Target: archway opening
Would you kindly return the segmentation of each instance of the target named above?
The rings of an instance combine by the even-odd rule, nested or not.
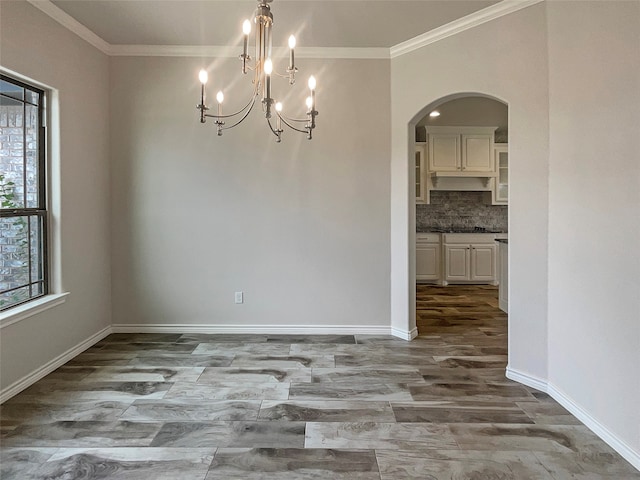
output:
[[[418,112],[409,124],[410,154],[410,190],[415,193],[410,199],[409,212],[415,212],[409,223],[416,240],[409,247],[414,251],[409,255],[413,306],[410,305],[419,335],[436,335],[444,332],[504,335],[504,354],[506,363],[508,265],[508,104],[500,99],[481,93],[460,92],[443,97],[427,105]]]

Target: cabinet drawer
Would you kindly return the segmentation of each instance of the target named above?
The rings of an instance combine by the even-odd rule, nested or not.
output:
[[[481,244],[483,243],[494,244],[495,234],[479,233],[477,234],[473,233],[469,234],[465,233],[454,233],[450,234],[443,234],[443,243],[448,244]]]
[[[440,234],[438,233],[417,233],[416,236],[416,243],[440,243]]]

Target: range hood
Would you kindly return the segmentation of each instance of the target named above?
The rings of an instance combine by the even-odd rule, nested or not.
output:
[[[451,191],[491,191],[492,187],[491,179],[496,177],[495,172],[431,172],[428,174],[430,183],[430,190]]]

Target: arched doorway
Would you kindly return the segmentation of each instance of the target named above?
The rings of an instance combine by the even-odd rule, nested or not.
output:
[[[508,188],[508,102],[492,95],[476,92],[457,92],[440,98],[428,104],[417,112],[408,124],[409,154],[409,190],[416,193],[409,196],[409,277],[409,302],[410,328],[415,336],[419,329],[416,320],[416,281],[445,285],[454,278],[453,284],[498,284],[500,271],[499,248],[488,233],[504,233],[498,238],[506,238],[508,230],[508,201],[506,193]],[[438,173],[429,171],[438,168],[429,164],[430,155],[434,158],[433,141],[430,153],[426,135],[427,129],[433,130],[446,129],[445,139],[463,133],[461,138],[490,150],[491,172],[477,177],[470,171],[463,173]],[[480,238],[488,243],[484,250],[469,249],[467,264],[460,277],[448,272],[443,241],[445,232],[475,232],[481,233]],[[481,252],[489,272],[472,273],[469,269],[472,265],[471,253]],[[484,144],[476,137],[463,134],[476,131],[484,127],[491,127],[491,144]],[[416,238],[420,243],[426,238],[418,232],[430,231],[437,234],[428,236],[429,245],[421,244],[416,251]],[[505,153],[495,160],[496,150],[501,150]],[[430,112],[440,112],[438,117],[429,116]],[[459,138],[454,144],[461,149]],[[447,248],[446,252],[462,251]],[[463,207],[463,212],[455,210]],[[501,171],[499,163],[503,163]]]

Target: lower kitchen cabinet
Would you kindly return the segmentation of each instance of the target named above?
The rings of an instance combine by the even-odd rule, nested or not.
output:
[[[471,245],[471,263],[470,280],[477,281],[496,282],[496,245]]]
[[[470,245],[445,245],[445,282],[460,281],[470,280]]]
[[[493,235],[473,234],[444,234],[444,285],[455,282],[470,283],[488,283],[497,284],[496,269],[496,248]]]
[[[422,234],[418,233],[416,236],[416,280],[423,282],[440,282],[441,276],[441,249],[440,234]]]

